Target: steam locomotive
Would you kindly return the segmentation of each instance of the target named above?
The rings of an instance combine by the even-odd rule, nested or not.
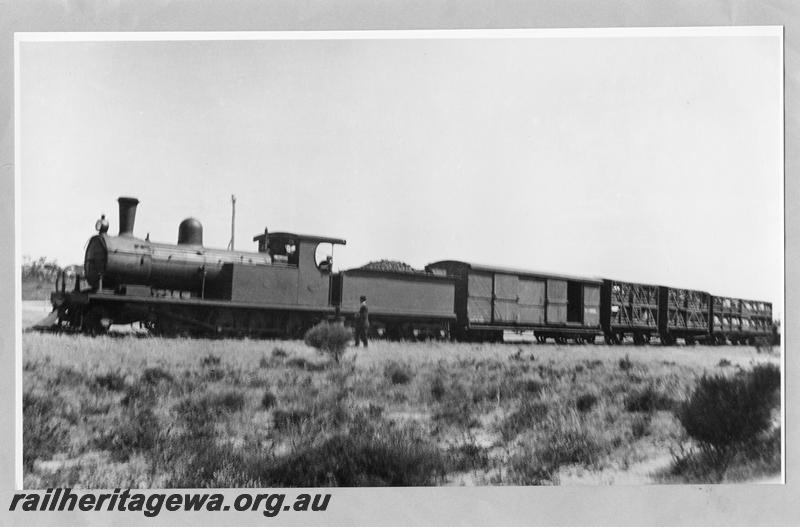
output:
[[[133,233],[138,199],[121,196],[119,202],[119,235],[108,235],[108,221],[101,217],[96,226],[98,233],[87,242],[83,276],[77,275],[72,289],[66,287],[66,275],[62,275],[51,298],[56,328],[97,334],[107,331],[111,325],[137,323],[157,335],[284,337],[297,338],[319,321],[336,319],[351,324],[358,310],[360,296],[368,296],[372,334],[396,339],[453,338],[464,340],[502,340],[505,331],[532,332],[539,342],[594,342],[602,336],[608,344],[619,344],[629,337],[639,345],[658,337],[662,343],[694,342],[744,344],[770,337],[773,330],[771,303],[713,296],[700,291],[611,280],[560,275],[447,260],[430,263],[423,271],[396,265],[372,265],[333,273],[333,246],[347,244],[344,239],[266,230],[253,238],[258,252],[204,248],[201,222],[190,217],[179,224],[177,244],[158,243],[136,237]],[[330,245],[330,255],[317,259],[320,245]]]

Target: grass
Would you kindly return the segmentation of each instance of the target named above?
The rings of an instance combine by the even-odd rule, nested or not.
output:
[[[695,445],[672,410],[690,394],[704,374],[736,375],[740,368],[719,368],[721,358],[748,371],[756,364],[777,363],[777,357],[746,348],[688,350],[677,348],[583,346],[527,346],[495,344],[371,342],[368,354],[345,348],[338,364],[299,341],[211,340],[76,336],[28,333],[23,335],[24,443],[25,486],[29,488],[71,487],[203,487],[509,484],[558,484],[568,471],[602,472],[675,451],[695,452]],[[729,478],[774,472],[774,452],[755,457],[747,464],[733,462],[727,472]],[[701,470],[680,467],[661,477],[671,481],[715,480]],[[753,382],[773,386],[774,376],[760,373]],[[683,467],[701,466],[696,455],[683,461]]]

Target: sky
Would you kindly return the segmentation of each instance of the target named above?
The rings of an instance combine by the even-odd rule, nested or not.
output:
[[[267,228],[346,238],[348,246],[335,248],[335,268],[345,269],[388,257],[419,267],[436,260],[449,259],[698,289],[721,295],[783,302],[783,155],[782,52],[779,32],[731,29],[683,30],[679,36],[624,30],[612,36],[586,30],[469,34],[384,33],[366,39],[321,32],[313,39],[179,41],[21,42],[19,49],[19,157],[22,255],[54,258],[63,264],[82,262],[85,245],[101,212],[108,216],[113,234],[118,228],[116,197],[124,195],[140,198],[135,235],[175,244],[179,222],[190,215],[203,221],[205,246],[225,248],[230,238],[230,194],[237,195],[236,249],[256,250],[252,237]]]

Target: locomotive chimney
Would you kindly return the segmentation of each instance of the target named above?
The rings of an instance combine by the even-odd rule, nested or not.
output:
[[[127,197],[118,197],[119,209],[119,236],[127,236],[132,237],[135,220],[136,210],[139,200],[135,198]]]

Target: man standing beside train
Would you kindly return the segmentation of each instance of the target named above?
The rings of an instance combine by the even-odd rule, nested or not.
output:
[[[360,300],[361,304],[359,310],[356,321],[356,333],[355,346],[358,347],[360,342],[363,344],[366,349],[368,346],[367,334],[369,329],[369,315],[366,300],[367,300],[366,296],[361,295]]]

